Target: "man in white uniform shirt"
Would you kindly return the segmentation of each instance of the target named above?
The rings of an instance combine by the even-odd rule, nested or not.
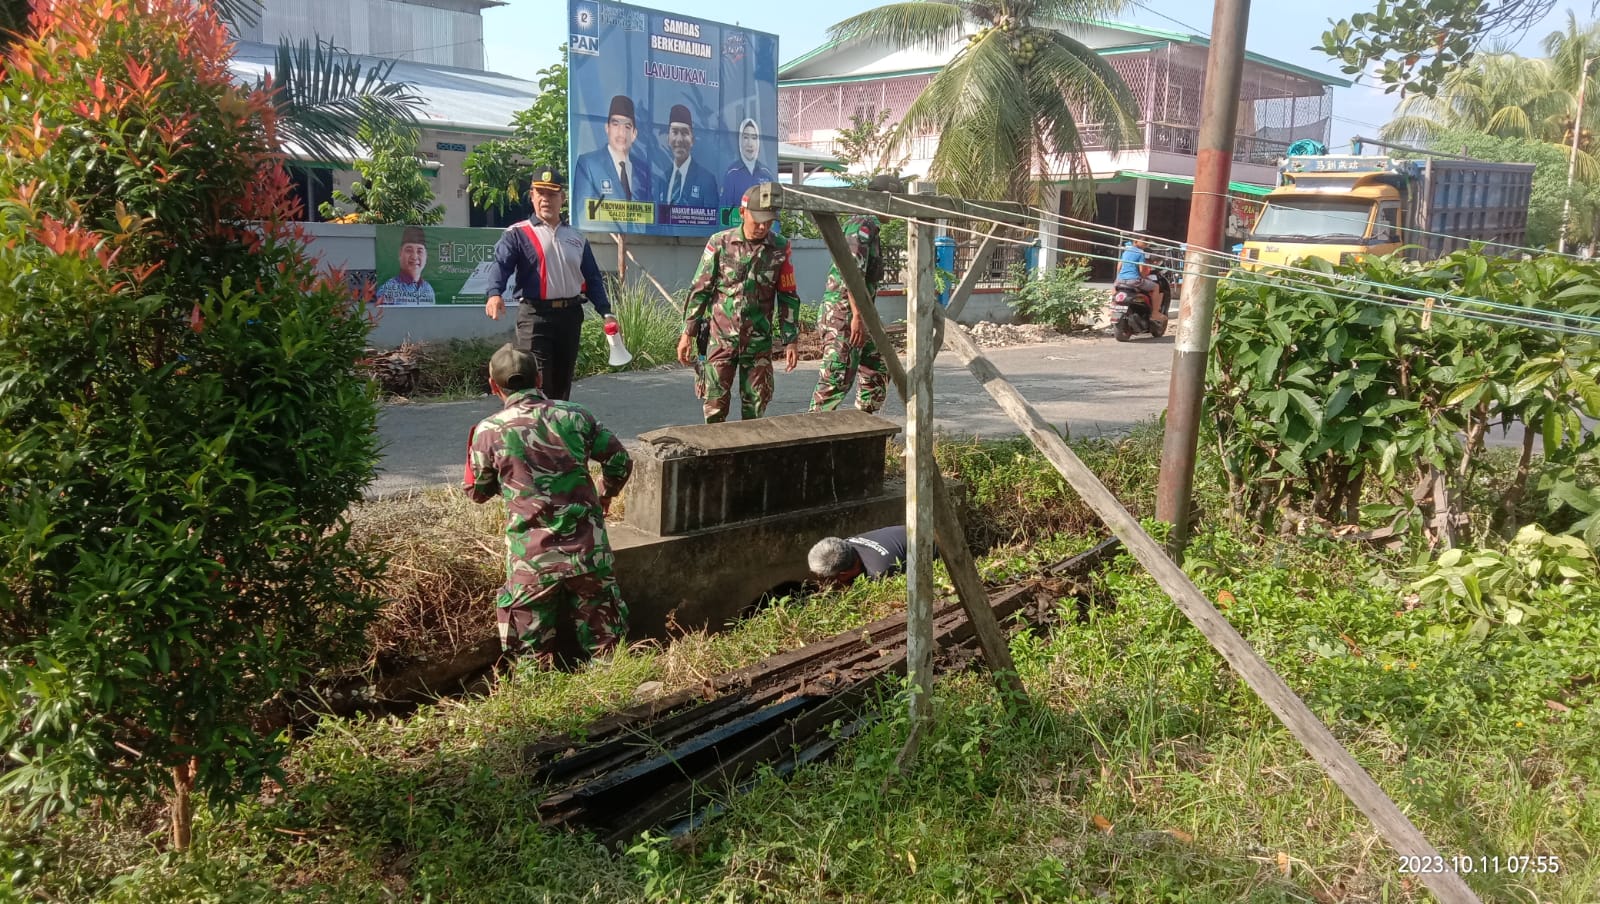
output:
[[[569,400],[579,348],[584,303],[587,299],[604,318],[614,320],[602,275],[588,241],[576,229],[561,222],[561,211],[565,198],[565,180],[552,166],[536,170],[530,194],[536,216],[508,227],[495,247],[496,272],[488,291],[485,313],[496,321],[504,312],[503,294],[508,280],[515,273],[517,290],[516,347],[536,358],[544,396],[550,399]]]

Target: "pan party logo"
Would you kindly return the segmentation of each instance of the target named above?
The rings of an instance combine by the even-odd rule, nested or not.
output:
[[[574,10],[574,20],[573,24],[576,31],[593,34],[596,25],[597,11],[593,3],[579,3]]]

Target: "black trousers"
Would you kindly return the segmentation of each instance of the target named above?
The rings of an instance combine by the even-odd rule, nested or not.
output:
[[[582,304],[573,304],[560,308],[552,308],[533,302],[521,302],[518,307],[516,322],[516,347],[534,357],[540,372],[543,394],[550,399],[569,400],[574,373],[579,354],[580,338],[584,312]]]

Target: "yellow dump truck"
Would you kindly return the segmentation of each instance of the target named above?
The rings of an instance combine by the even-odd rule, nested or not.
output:
[[[1503,254],[1524,246],[1534,164],[1485,162],[1463,158],[1406,160],[1357,153],[1353,155],[1289,155],[1280,167],[1279,186],[1266,196],[1265,206],[1240,254],[1246,269],[1286,265],[1309,256],[1337,263],[1403,250],[1414,259],[1429,260],[1480,242],[1488,253]]]

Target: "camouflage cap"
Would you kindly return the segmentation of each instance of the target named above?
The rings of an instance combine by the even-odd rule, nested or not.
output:
[[[904,183],[899,177],[892,174],[885,173],[871,178],[865,189],[872,191],[900,193],[904,191]]]
[[[744,213],[754,222],[769,222],[777,218],[777,213],[775,209],[766,206],[760,201],[761,187],[758,183],[747,189],[741,200],[741,207]]]
[[[488,365],[489,377],[496,386],[508,393],[535,388],[538,384],[538,372],[537,363],[533,356],[516,348],[512,343],[506,343],[493,354]]]

